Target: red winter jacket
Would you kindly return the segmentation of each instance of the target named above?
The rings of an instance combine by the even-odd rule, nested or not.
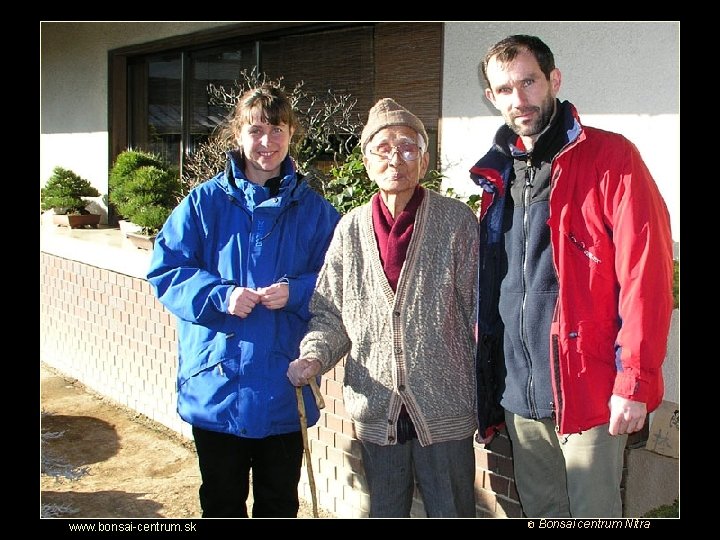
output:
[[[636,147],[622,135],[582,126],[574,106],[566,102],[568,142],[553,160],[549,224],[554,263],[559,285],[558,300],[550,335],[550,352],[556,424],[560,433],[576,433],[609,422],[609,398],[613,394],[646,403],[649,413],[661,403],[664,389],[661,367],[665,357],[672,306],[672,242],[668,211],[657,187]],[[512,158],[496,146],[470,170],[472,179],[484,188],[481,211],[480,288],[478,355],[478,408],[481,436],[502,422],[501,399],[505,374],[502,341],[502,324],[497,309],[499,281],[497,262],[503,249],[502,220],[506,182],[512,170]]]

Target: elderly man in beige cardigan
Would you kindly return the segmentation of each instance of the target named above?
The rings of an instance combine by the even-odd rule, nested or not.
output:
[[[416,482],[429,517],[475,517],[473,436],[476,429],[475,332],[478,273],[478,225],[472,210],[465,204],[419,186],[428,166],[428,136],[421,120],[390,98],[383,98],[371,108],[361,139],[364,167],[379,189],[370,202],[346,214],[338,224],[310,303],[312,318],[300,348],[300,358],[290,364],[287,375],[293,384],[301,387],[345,358],[344,400],[361,445],[370,498],[370,517],[409,517]]]

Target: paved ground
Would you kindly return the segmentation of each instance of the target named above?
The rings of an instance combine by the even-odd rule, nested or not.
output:
[[[197,492],[201,482],[193,443],[173,431],[86,389],[83,385],[41,364],[40,374],[41,384],[41,517],[94,518],[196,518],[201,516]],[[299,517],[313,517],[310,501],[301,501]],[[320,517],[333,517],[328,512],[320,511]]]

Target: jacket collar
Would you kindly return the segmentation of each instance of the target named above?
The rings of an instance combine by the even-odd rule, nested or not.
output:
[[[507,178],[513,162],[513,156],[525,152],[516,145],[518,137],[507,125],[503,125],[497,131],[490,151],[477,162],[470,170],[470,178],[486,192],[503,194],[504,189],[504,183]],[[559,147],[564,148],[578,139],[582,131],[582,125],[576,109],[569,101],[562,102],[558,101],[556,117],[553,122],[558,121],[561,125],[559,134],[553,133],[555,137],[562,137],[562,141]]]
[[[296,199],[304,192],[306,184],[303,180],[303,176],[296,172],[294,162],[288,154],[281,166],[281,173],[279,177],[269,180],[264,187],[249,181],[244,172],[244,157],[241,152],[234,150],[228,152],[225,170],[225,174],[220,179],[223,188],[227,194],[244,204],[250,211],[267,201],[266,206],[283,206]]]

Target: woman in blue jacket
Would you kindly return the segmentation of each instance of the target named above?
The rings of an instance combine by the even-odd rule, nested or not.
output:
[[[309,300],[339,215],[329,202],[312,190],[297,171],[287,151],[298,124],[288,97],[273,85],[263,85],[242,95],[226,128],[239,148],[229,153],[225,171],[195,188],[175,209],[156,238],[148,279],[161,303],[177,317],[179,366],[178,371],[178,412],[192,427],[203,481],[199,493],[204,517],[248,517],[246,506],[251,469],[253,481],[253,517],[296,517],[299,505],[297,488],[300,476],[303,448],[295,390],[286,375],[289,362],[298,357],[298,349],[309,319]],[[319,413],[306,386],[305,401],[309,426],[317,421]]]

